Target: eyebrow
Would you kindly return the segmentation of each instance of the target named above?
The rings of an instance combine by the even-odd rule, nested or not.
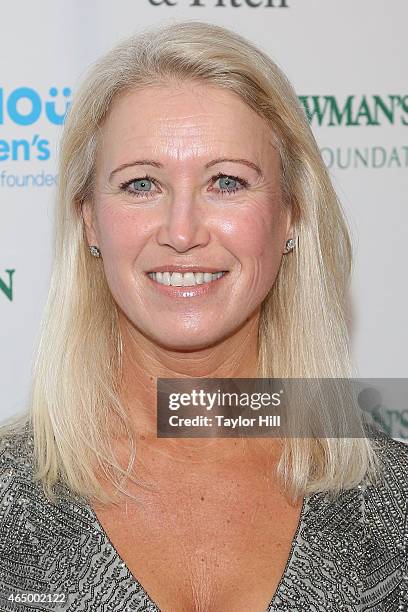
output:
[[[218,158],[211,161],[206,164],[205,167],[207,169],[219,163],[226,162],[230,162],[243,164],[253,169],[257,172],[259,176],[262,176],[262,172],[260,168],[255,163],[245,159],[239,158]],[[122,164],[117,168],[112,171],[108,179],[111,180],[115,174],[129,167],[141,165],[149,165],[158,168],[162,168],[163,164],[153,160],[138,160],[127,163]]]

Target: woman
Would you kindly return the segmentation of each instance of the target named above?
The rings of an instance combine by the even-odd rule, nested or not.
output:
[[[156,384],[158,378],[350,377],[353,372],[349,356],[345,301],[351,261],[349,238],[341,209],[295,93],[277,66],[262,52],[240,36],[216,25],[188,21],[153,29],[124,41],[90,68],[68,114],[61,145],[54,269],[27,414],[4,426],[1,444],[1,610],[162,610],[168,612],[261,612],[265,610],[406,610],[406,527],[408,454],[405,446],[384,436],[337,438],[159,438],[156,429]],[[316,419],[316,406],[310,405],[301,416],[305,423]]]

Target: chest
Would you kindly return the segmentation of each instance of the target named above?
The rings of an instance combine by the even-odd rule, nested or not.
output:
[[[292,506],[280,495],[263,496],[254,486],[250,493],[244,491],[239,495],[212,495],[209,491],[174,491],[174,495],[162,497],[146,496],[138,503],[125,504],[120,508],[95,508],[95,512],[110,541],[132,574],[160,609],[166,612],[218,612],[223,609],[238,612],[264,612],[272,599],[285,568],[299,520],[301,505]]]

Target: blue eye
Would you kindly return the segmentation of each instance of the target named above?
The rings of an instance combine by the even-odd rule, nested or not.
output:
[[[154,184],[153,179],[148,176],[146,176],[138,179],[133,179],[124,183],[119,186],[121,190],[127,193],[132,196],[139,197],[149,197],[156,194],[150,189]]]
[[[238,180],[233,177],[224,175],[220,177],[219,181],[220,189],[222,190],[226,189],[230,189],[235,190],[237,185],[237,181]]]
[[[154,179],[147,175],[140,178],[127,181],[119,186],[121,190],[134,197],[146,198],[156,196],[160,191],[153,190],[152,187],[157,185]],[[248,183],[245,179],[235,176],[218,173],[217,175],[212,177],[212,185],[218,181],[219,181],[219,188],[214,190],[222,196],[233,194],[248,187]]]
[[[245,179],[230,175],[226,175],[222,173],[218,173],[213,179],[213,184],[219,180],[219,189],[217,190],[221,195],[221,196],[234,194],[239,191],[248,187],[248,183]]]
[[[133,180],[131,184],[132,185],[134,186],[135,191],[149,191],[152,185],[152,181],[150,179],[145,178],[141,179]]]

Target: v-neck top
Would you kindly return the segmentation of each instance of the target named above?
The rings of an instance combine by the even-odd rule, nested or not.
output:
[[[33,437],[27,426],[23,433],[2,437],[0,441],[0,612],[28,612],[34,610],[54,610],[64,612],[162,612],[119,555],[88,503],[61,483],[58,487],[58,501],[54,505],[44,494],[42,485],[33,479]],[[304,498],[298,524],[285,568],[272,599],[264,612],[369,612],[408,612],[408,446],[379,433],[376,441],[384,472],[384,481],[375,485],[365,483],[334,496],[324,492],[312,494]]]

